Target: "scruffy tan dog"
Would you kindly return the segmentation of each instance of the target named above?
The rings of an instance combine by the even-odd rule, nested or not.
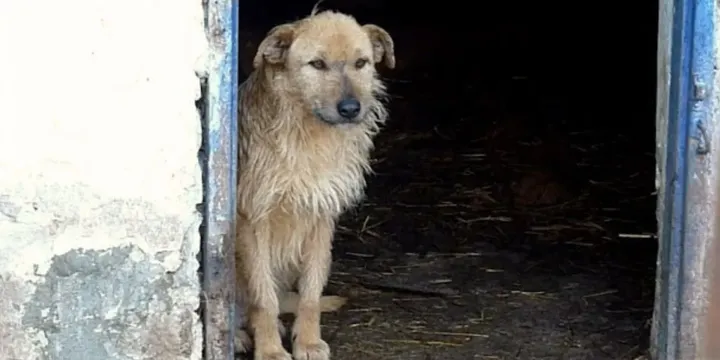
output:
[[[238,287],[244,302],[256,360],[290,360],[291,356],[282,346],[278,315],[282,312],[295,312],[292,352],[295,360],[327,360],[330,356],[329,346],[321,337],[320,312],[336,310],[344,302],[344,298],[321,296],[328,278],[331,262],[331,245],[337,219],[341,213],[358,202],[364,194],[365,176],[370,170],[369,159],[373,138],[388,115],[384,105],[385,86],[378,77],[375,64],[383,61],[391,69],[395,63],[393,41],[386,31],[375,25],[360,25],[350,15],[329,11],[318,13],[313,12],[309,17],[273,28],[259,46],[253,63],[254,71],[239,89],[240,135],[237,252]],[[247,350],[249,337],[247,333],[239,332],[240,348]]]

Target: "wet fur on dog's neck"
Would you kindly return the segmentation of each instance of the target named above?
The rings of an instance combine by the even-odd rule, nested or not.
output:
[[[280,69],[269,66],[262,66],[251,74],[241,86],[239,91],[240,163],[240,208],[250,213],[244,215],[251,218],[265,217],[270,210],[279,206],[292,213],[305,212],[320,213],[335,217],[361,199],[365,188],[365,174],[370,172],[369,158],[374,136],[388,116],[383,103],[386,88],[378,78],[375,82],[376,96],[362,121],[353,126],[331,126],[316,118],[294,91]],[[249,179],[264,179],[260,183]]]

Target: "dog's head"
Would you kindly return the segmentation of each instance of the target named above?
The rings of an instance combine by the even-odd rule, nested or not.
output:
[[[395,64],[394,47],[393,40],[387,32],[378,26],[371,24],[360,26],[353,17],[341,13],[325,11],[295,22],[277,26],[271,30],[259,46],[252,65],[257,69],[264,66],[272,66],[287,79],[289,88],[299,96],[308,108],[317,118],[332,125],[362,122],[374,102],[378,92],[382,91],[382,84],[377,78],[375,64],[382,62],[389,68],[393,68]]]

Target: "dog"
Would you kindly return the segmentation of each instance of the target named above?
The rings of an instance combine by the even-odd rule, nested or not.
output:
[[[352,16],[334,11],[314,11],[308,17],[272,28],[260,43],[253,61],[253,71],[239,89],[238,217],[236,247],[238,289],[247,320],[237,338],[241,352],[254,347],[254,360],[326,360],[330,358],[330,346],[321,338],[320,319],[322,312],[337,310],[346,300],[340,297],[321,296],[330,272],[332,242],[337,220],[342,213],[357,204],[364,195],[374,138],[387,118],[385,85],[379,78],[376,65],[382,63],[391,69],[395,66],[394,43],[387,31],[374,24],[360,25]],[[279,315],[285,312],[296,314],[292,329],[292,356],[282,347]]]

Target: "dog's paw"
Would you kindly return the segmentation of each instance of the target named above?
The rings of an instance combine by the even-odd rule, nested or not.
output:
[[[244,329],[238,329],[235,334],[234,343],[236,353],[248,353],[253,347],[253,340],[249,333]],[[287,333],[287,329],[282,322],[278,322],[278,331],[281,337],[285,337]]]
[[[235,334],[234,343],[236,353],[246,353],[251,350],[253,345],[252,339],[249,334],[245,330],[241,329],[237,329]]]
[[[293,356],[295,360],[330,360],[330,349],[328,344],[324,340],[319,340],[319,342],[313,343],[303,343],[297,342],[293,344]]]
[[[291,355],[287,352],[283,350],[280,351],[264,352],[255,351],[254,360],[293,360]]]

